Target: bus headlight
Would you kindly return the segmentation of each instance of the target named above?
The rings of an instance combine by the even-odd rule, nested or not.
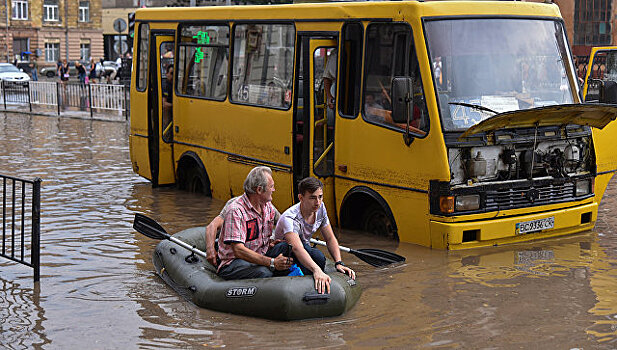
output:
[[[456,211],[463,211],[478,210],[480,207],[480,196],[477,194],[473,195],[468,195],[456,196],[455,207]]]
[[[592,189],[592,183],[591,179],[583,179],[585,180],[580,180],[576,181],[575,190],[575,196],[581,196],[586,195],[591,193]]]

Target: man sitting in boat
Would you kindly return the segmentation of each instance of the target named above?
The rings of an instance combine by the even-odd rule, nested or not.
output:
[[[292,246],[292,257],[305,275],[312,274],[315,282],[315,287],[319,293],[325,292],[329,293],[331,278],[324,273],[326,258],[320,250],[309,245],[309,240],[317,230],[321,230],[322,235],[327,245],[328,250],[335,262],[335,268],[340,272],[346,274],[355,280],[355,272],[344,264],[341,259],[338,242],[331,227],[323,200],[323,182],[313,177],[309,177],[302,180],[298,186],[298,197],[300,202],[292,206],[283,213],[277,224],[275,231],[275,239],[281,239],[286,241],[275,246],[272,251],[285,251],[287,244]]]
[[[206,237],[205,235],[207,261],[211,263],[214,266],[218,266],[217,255],[217,251],[215,245],[216,240],[218,237],[219,232],[223,225],[225,217],[227,214],[232,203],[242,196],[238,196],[232,198],[228,200],[221,211],[206,227]],[[279,211],[275,207],[275,215],[274,222],[277,223],[281,215]]]
[[[272,203],[272,194],[275,190],[271,169],[267,167],[256,167],[250,171],[244,183],[244,194],[230,205],[229,210],[225,218],[220,236],[218,256],[220,260],[217,274],[226,280],[235,279],[258,278],[272,277],[275,271],[281,271],[286,274],[294,260],[280,254],[274,255],[273,249],[269,249],[270,237],[275,224],[275,208]]]

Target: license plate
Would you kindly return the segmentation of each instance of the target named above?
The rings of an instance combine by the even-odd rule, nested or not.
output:
[[[522,222],[516,224],[515,234],[523,234],[532,232],[536,232],[548,229],[554,228],[554,217],[549,217],[547,218],[534,220]]]

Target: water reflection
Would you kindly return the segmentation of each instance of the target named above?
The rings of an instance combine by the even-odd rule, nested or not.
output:
[[[40,304],[40,289],[38,285],[33,288],[24,287],[19,283],[10,281],[0,278],[0,305],[7,306],[0,308],[0,344],[7,348],[15,349],[38,348],[51,342],[46,336],[43,324],[46,319],[44,310]],[[1,270],[5,273],[11,268],[4,264],[0,264],[4,268]]]
[[[149,183],[132,173],[128,154],[127,125],[120,123],[9,114],[0,114],[0,172],[27,178],[42,177],[42,262],[40,292],[32,288],[31,270],[0,260],[0,343],[4,346],[53,349],[66,348],[128,349],[191,348],[225,347],[232,348],[341,348],[354,347],[377,348],[482,348],[486,347],[617,348],[617,240],[615,236],[617,199],[617,181],[612,181],[601,206],[595,231],[567,238],[465,251],[445,252],[394,242],[352,231],[339,231],[341,244],[354,248],[373,247],[393,251],[407,257],[406,264],[377,269],[350,255],[344,255],[344,261],[355,269],[364,292],[359,302],[349,313],[337,318],[283,323],[221,313],[199,308],[187,302],[156,275],[151,260],[156,242],[134,231],[131,226],[134,211],[154,217],[169,233],[208,223],[219,211],[225,202],[166,188],[152,188]]]

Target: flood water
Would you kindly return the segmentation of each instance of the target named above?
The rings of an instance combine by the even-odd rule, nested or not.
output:
[[[208,223],[219,211],[225,202],[166,188],[153,189],[148,182],[132,173],[129,160],[127,124],[15,114],[0,114],[0,174],[43,179],[41,194],[42,267],[40,284],[34,287],[31,269],[0,258],[0,349],[78,349],[265,348],[480,348],[617,349],[617,182],[612,181],[600,209],[596,231],[570,237],[532,243],[455,252],[436,251],[407,244],[398,244],[356,232],[340,232],[340,242],[351,247],[375,247],[394,251],[407,257],[407,264],[378,270],[349,255],[343,259],[356,270],[364,292],[359,302],[349,313],[335,319],[277,322],[210,311],[188,303],[156,275],[150,258],[157,242],[132,230],[133,212],[140,212],[155,218],[169,233]]]

